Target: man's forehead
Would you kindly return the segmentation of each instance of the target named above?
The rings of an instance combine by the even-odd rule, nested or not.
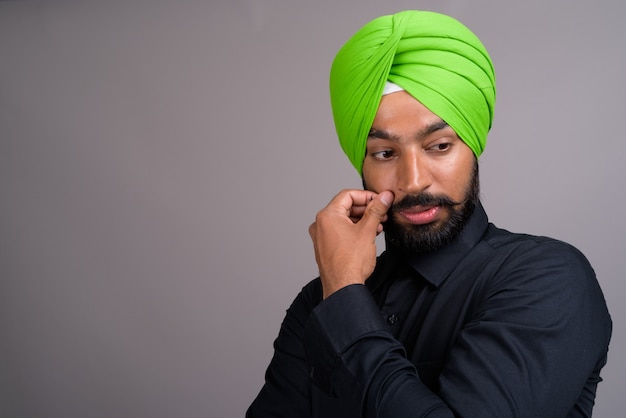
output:
[[[414,134],[414,138],[422,138],[439,131],[446,129],[448,129],[455,134],[454,130],[444,121],[440,118],[436,117],[434,119],[422,124]],[[370,130],[367,140],[382,139],[395,140],[399,140],[401,136],[393,128],[393,126],[386,127],[384,128],[373,125]]]

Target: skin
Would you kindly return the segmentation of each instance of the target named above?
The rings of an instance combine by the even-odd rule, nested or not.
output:
[[[368,139],[366,153],[363,163],[363,179],[369,190],[344,190],[335,196],[328,205],[317,214],[316,220],[309,228],[322,283],[324,299],[343,287],[353,284],[363,284],[373,271],[376,261],[375,237],[382,231],[382,223],[387,220],[387,213],[392,203],[397,203],[407,196],[426,192],[436,196],[445,196],[460,204],[464,201],[473,171],[475,159],[473,152],[445,122],[406,92],[401,91],[383,96]],[[393,212],[394,220],[402,226],[427,225],[437,228],[448,220],[450,209],[439,205],[418,206]]]

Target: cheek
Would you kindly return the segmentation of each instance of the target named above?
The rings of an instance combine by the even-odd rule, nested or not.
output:
[[[379,193],[386,190],[393,190],[394,183],[392,170],[384,170],[379,167],[374,168],[366,162],[364,162],[362,171],[363,175],[363,181],[367,189]]]
[[[445,173],[442,173],[442,181],[445,182],[446,186],[450,193],[455,195],[454,198],[459,199],[464,197],[471,179],[473,171],[473,160],[464,159],[454,164],[450,164],[450,166],[446,168]]]

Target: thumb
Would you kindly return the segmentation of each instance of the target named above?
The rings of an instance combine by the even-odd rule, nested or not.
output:
[[[392,192],[388,191],[383,191],[374,198],[368,205],[362,218],[359,223],[363,224],[367,227],[372,227],[375,231],[384,218],[391,205],[394,196]]]

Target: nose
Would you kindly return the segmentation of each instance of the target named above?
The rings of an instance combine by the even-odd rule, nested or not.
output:
[[[427,159],[422,156],[419,150],[411,150],[413,151],[403,153],[400,159],[400,164],[398,164],[398,190],[406,194],[417,194],[427,189],[432,183],[432,179]]]

